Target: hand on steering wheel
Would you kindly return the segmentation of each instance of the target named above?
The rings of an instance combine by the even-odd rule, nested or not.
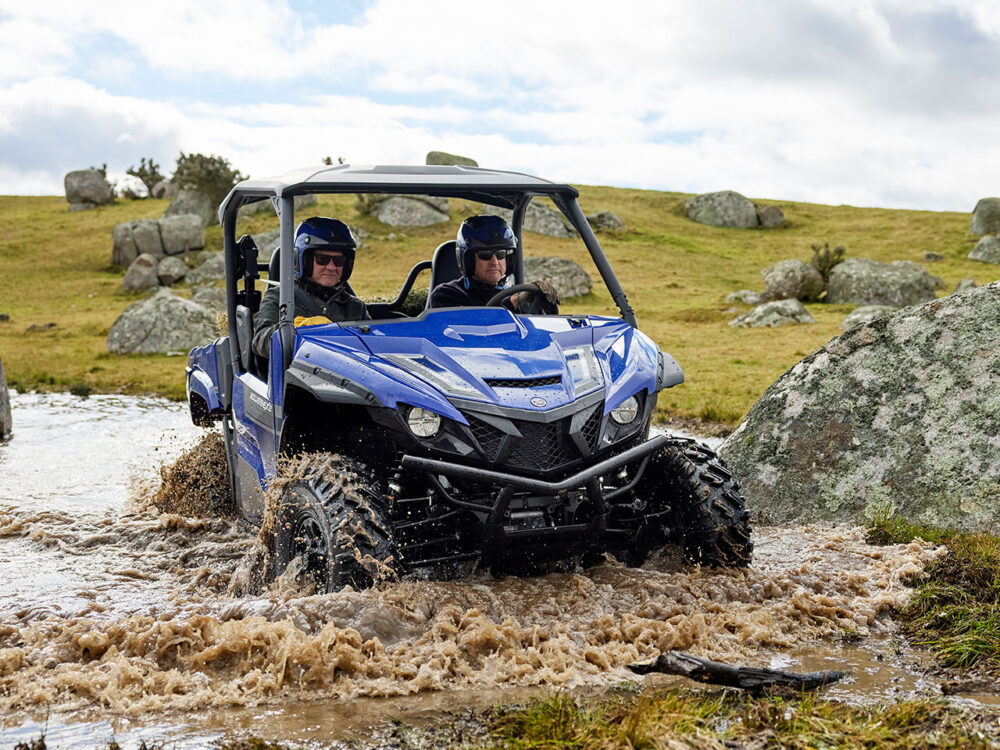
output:
[[[492,297],[486,304],[486,306],[499,306],[508,298],[520,292],[530,292],[542,293],[540,287],[535,283],[522,283],[507,288],[500,291]]]

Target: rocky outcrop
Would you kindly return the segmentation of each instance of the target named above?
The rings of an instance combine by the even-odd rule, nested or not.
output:
[[[12,433],[12,420],[10,402],[8,388],[4,369],[2,359],[0,359],[0,441],[4,440]]]
[[[156,183],[150,192],[150,197],[157,199],[171,199],[175,198],[178,191],[177,184],[171,179],[165,178]]]
[[[960,294],[970,289],[976,288],[977,284],[974,278],[968,277],[959,281],[951,294]]]
[[[776,206],[756,206],[759,225],[765,228],[773,228],[781,225],[785,220],[784,214],[780,208]]]
[[[837,264],[831,271],[828,282],[826,301],[833,304],[878,305],[900,308],[933,300],[940,280],[930,274],[921,265],[908,261],[894,261],[888,264],[861,258],[852,258]]]
[[[167,255],[177,255],[200,249],[205,246],[205,238],[204,225],[199,215],[189,214],[177,214],[163,217],[159,222],[159,227],[163,248],[163,252]]]
[[[602,210],[586,215],[586,219],[596,233],[605,232],[616,232],[625,231],[626,227],[625,222],[616,214],[608,210]]]
[[[799,301],[795,299],[784,299],[763,304],[741,315],[728,323],[733,327],[777,327],[786,325],[815,323],[814,319]]]
[[[555,257],[529,257],[524,259],[524,265],[525,281],[545,281],[551,284],[563,299],[585,295],[591,291],[592,281],[589,275],[579,264],[567,259]]]
[[[111,260],[112,265],[129,267],[139,255],[148,254],[159,258],[165,255],[175,255],[197,250],[205,246],[204,225],[198,215],[186,214],[166,216],[160,220],[146,219],[121,223],[112,229],[112,240],[113,244]]]
[[[139,254],[133,238],[133,222],[125,222],[114,227],[112,231],[112,240],[113,244],[111,261],[114,266],[127,267],[133,263]]]
[[[559,211],[544,205],[530,203],[525,214],[523,229],[536,233],[565,239],[577,237],[577,232]],[[481,204],[481,213],[500,216],[511,224],[513,214],[512,210]]]
[[[968,256],[969,259],[994,264],[1000,264],[1000,236],[985,236],[980,239]]]
[[[191,283],[201,283],[207,281],[219,280],[225,278],[225,262],[224,251],[210,252],[204,254],[204,258],[200,265],[187,273],[186,280]],[[261,255],[261,261],[266,257]]]
[[[210,226],[218,224],[218,219],[210,198],[207,194],[193,189],[180,189],[164,213],[164,217],[186,214],[194,214],[201,218],[203,226]]]
[[[754,204],[742,195],[734,191],[720,191],[696,196],[685,203],[685,210],[688,217],[694,221],[716,227],[749,228],[758,226],[759,219]]]
[[[122,291],[131,292],[159,286],[160,282],[158,272],[158,258],[152,254],[142,253],[127,269],[122,282]]]
[[[978,201],[973,213],[969,232],[974,235],[1000,234],[1000,197],[988,197]]]
[[[887,314],[896,310],[894,307],[875,305],[858,307],[850,313],[840,325],[841,329],[848,330],[854,327],[871,322],[877,316],[881,314]]]
[[[765,287],[764,296],[765,300],[796,299],[802,301],[809,302],[818,300],[824,289],[823,277],[817,269],[811,265],[798,260],[782,260],[776,264],[765,269],[761,272],[764,278]]]
[[[160,258],[164,255],[162,240],[158,221],[153,219],[142,219],[131,223],[131,231],[137,254],[150,254]]]
[[[380,202],[375,210],[375,214],[379,221],[394,227],[427,226],[448,221],[450,220],[450,210],[447,199],[428,196],[390,196]]]
[[[158,281],[160,285],[169,286],[184,280],[189,268],[186,265],[179,257],[174,256],[161,259],[158,264],[156,270]]]
[[[218,314],[226,311],[227,300],[225,290],[220,288],[209,285],[193,288],[190,300]]]
[[[87,169],[68,172],[64,178],[64,184],[66,199],[70,205],[70,210],[85,210],[94,208],[99,205],[110,204],[114,202],[114,193],[112,188],[101,171],[96,169]]]
[[[155,296],[130,305],[112,325],[107,341],[108,351],[115,354],[185,352],[194,347],[211,341],[216,335],[215,315],[208,309],[191,301],[178,297],[166,289],[161,289]]]
[[[749,508],[760,521],[772,523],[861,522],[873,514],[888,512],[922,524],[967,529],[996,528],[1000,521],[1000,392],[996,385],[1000,364],[1000,315],[1000,282],[899,311],[848,331],[797,364],[769,387],[719,451],[742,484]]]
[[[431,151],[427,153],[425,161],[426,165],[441,165],[460,166],[479,167],[478,163],[473,159],[440,151]]]

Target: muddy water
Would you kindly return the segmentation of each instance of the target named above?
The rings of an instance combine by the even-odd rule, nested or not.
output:
[[[159,486],[157,469],[193,448],[202,436],[180,407],[158,400],[13,394],[15,437],[0,447],[0,729],[1,747],[37,735],[44,725],[54,747],[92,747],[114,737],[121,743],[146,738],[169,740],[176,747],[197,747],[224,733],[253,732],[274,740],[320,742],[364,732],[389,717],[417,717],[464,705],[483,705],[545,689],[601,690],[637,679],[626,667],[674,647],[719,660],[805,670],[848,667],[853,678],[828,692],[852,700],[934,691],[909,668],[912,657],[901,649],[888,613],[910,595],[904,583],[939,553],[924,543],[879,548],[867,545],[859,528],[757,528],[755,564],[746,571],[702,571],[681,566],[671,553],[633,570],[609,561],[595,568],[528,579],[476,577],[454,582],[401,581],[374,590],[315,596],[284,580],[263,589],[250,583],[260,552],[255,533],[232,519],[200,518],[159,510],[151,504]],[[650,676],[645,684],[673,684],[677,678]]]

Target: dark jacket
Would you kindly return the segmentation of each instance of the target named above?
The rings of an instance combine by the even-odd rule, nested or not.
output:
[[[370,315],[364,302],[351,294],[342,283],[332,287],[325,287],[307,279],[296,279],[294,287],[294,317],[309,317],[323,315],[332,321],[365,320],[370,319]],[[279,311],[279,290],[275,287],[269,287],[262,300],[259,311],[254,317],[253,351],[263,358],[269,357],[271,336],[278,327]]]
[[[502,289],[494,285],[490,285],[473,278],[463,277],[437,286],[431,291],[430,308],[472,306],[483,306]],[[510,308],[509,299],[505,301],[504,306]]]

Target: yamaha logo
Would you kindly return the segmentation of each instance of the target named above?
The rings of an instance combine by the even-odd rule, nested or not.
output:
[[[547,405],[547,401],[543,398],[539,397],[534,397],[529,400],[531,404],[536,407],[543,407]]]

